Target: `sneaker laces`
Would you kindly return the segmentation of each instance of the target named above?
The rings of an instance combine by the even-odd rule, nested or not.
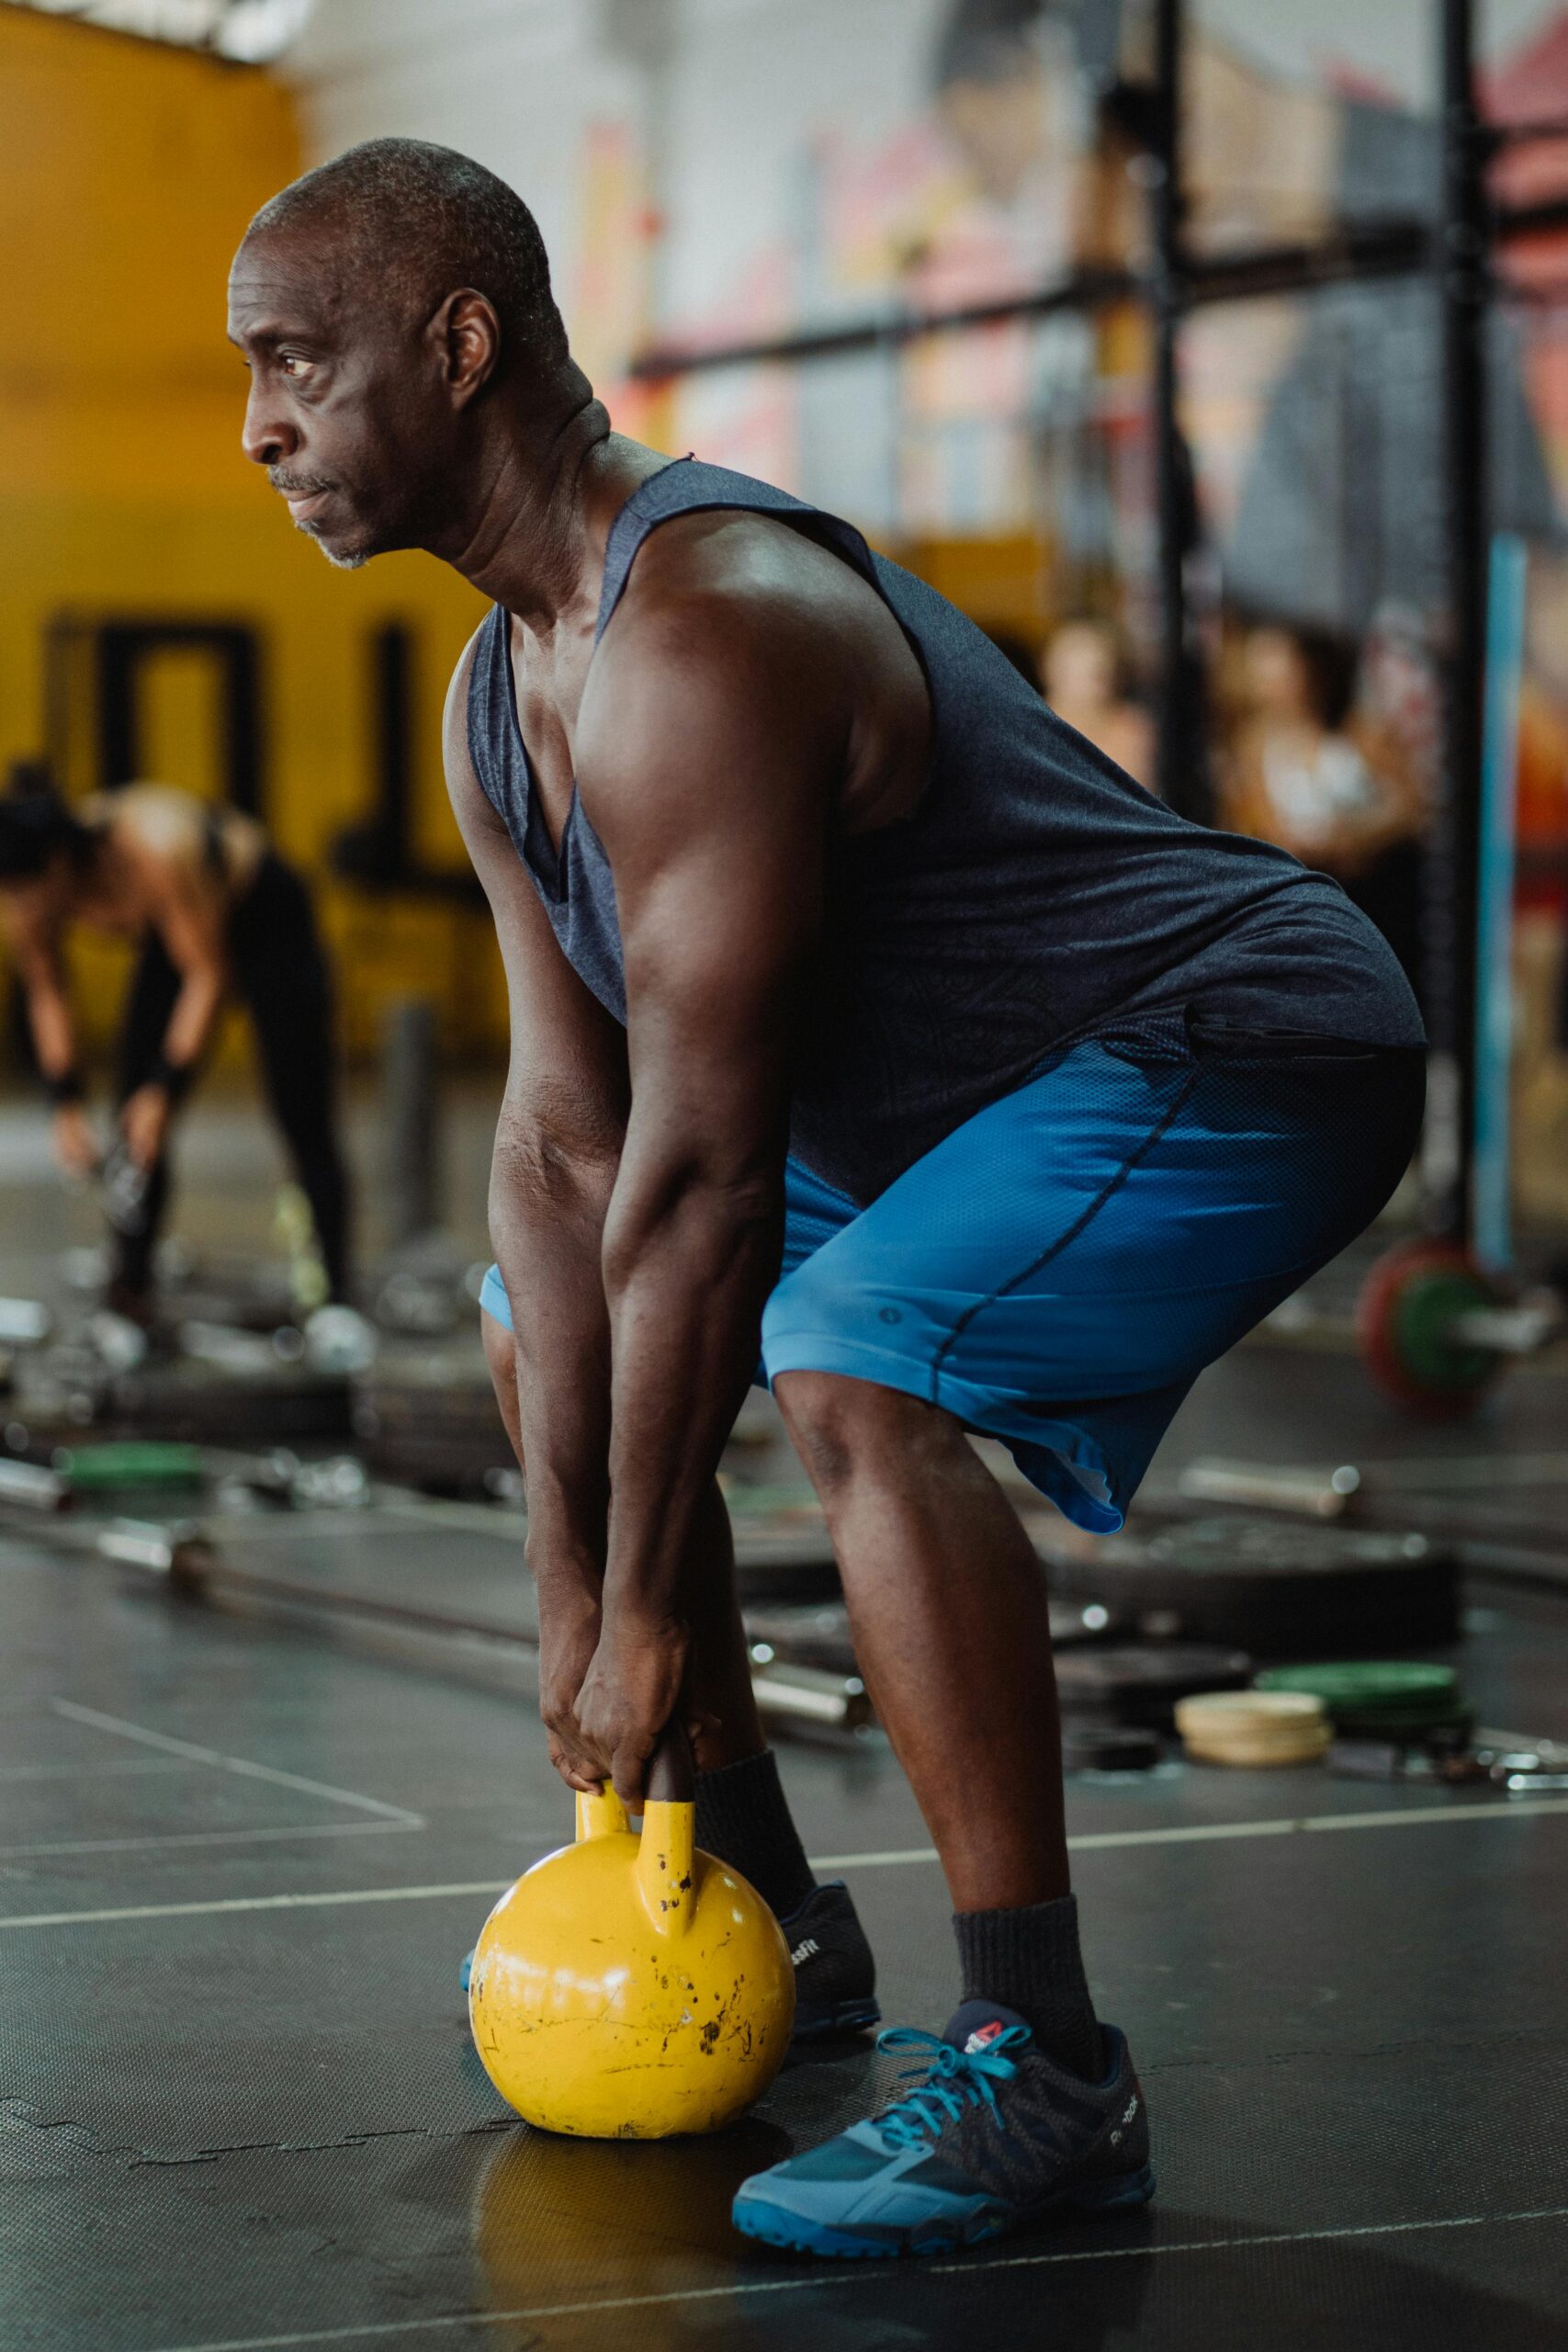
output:
[[[904,2080],[922,2076],[919,2086],[876,2118],[876,2128],[887,2145],[902,2150],[938,2139],[948,2121],[958,2119],[967,2105],[981,2104],[996,2112],[996,2083],[1012,2080],[1018,2070],[1013,2061],[1002,2053],[1010,2047],[1019,2047],[1032,2039],[1028,2029],[1022,2025],[1009,2027],[980,2051],[964,2051],[941,2037],[915,2028],[891,2028],[879,2034],[877,2049],[919,2050],[924,2055],[922,2064],[906,2071]]]

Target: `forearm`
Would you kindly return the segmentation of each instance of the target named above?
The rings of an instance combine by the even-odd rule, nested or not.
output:
[[[614,1160],[564,1157],[525,1122],[513,1118],[498,1133],[491,1191],[491,1232],[512,1310],[519,1422],[528,1502],[530,1566],[542,1586],[602,1582],[605,1545],[610,1417],[610,1336],[600,1264],[604,1222],[614,1180]]]
[[[62,986],[52,975],[28,975],[25,984],[28,1020],[40,1074],[49,1087],[70,1077],[76,1068],[76,1043],[69,1000]]]
[[[728,1184],[696,1177],[645,1196],[644,1204],[616,1197],[605,1235],[605,1278],[612,1340],[611,1506],[604,1595],[606,1610],[662,1621],[683,1614],[682,1580],[697,1515],[756,1365],[761,1310],[778,1271],[783,1232],[783,1178]]]

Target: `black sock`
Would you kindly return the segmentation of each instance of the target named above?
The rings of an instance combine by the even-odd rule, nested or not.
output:
[[[1039,1905],[953,1915],[960,1956],[964,2000],[987,1999],[1016,2012],[1031,2026],[1039,2048],[1066,2070],[1090,2081],[1098,2081],[1105,2071],[1101,2039],[1081,1959],[1076,1897],[1071,1894]]]
[[[784,1797],[773,1751],[764,1752],[697,1775],[694,1826],[697,1847],[728,1864],[748,1880],[778,1917],[786,1918],[801,1906],[816,1883]]]

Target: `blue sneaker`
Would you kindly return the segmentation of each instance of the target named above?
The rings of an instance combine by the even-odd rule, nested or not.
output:
[[[1032,2030],[1016,2014],[989,2002],[973,2000],[960,2007],[942,2037],[898,2028],[881,2035],[878,2047],[919,2052],[919,2086],[881,2114],[742,2183],[731,2211],[738,2230],[764,2243],[813,2255],[861,2257],[946,2254],[996,2239],[1057,2208],[1100,2212],[1143,2205],[1154,2192],[1144,2099],[1121,2032],[1102,2028],[1108,2073],[1098,2085],[1072,2076],[1032,2045]]]
[[[874,1996],[874,1961],[847,1888],[843,1882],[829,1882],[815,1887],[804,1904],[780,1925],[791,1948],[797,1996],[793,2041],[808,2042],[863,2030],[879,2023],[881,2012]],[[470,1951],[460,1963],[459,1984],[465,1996],[468,1993],[474,1952]]]

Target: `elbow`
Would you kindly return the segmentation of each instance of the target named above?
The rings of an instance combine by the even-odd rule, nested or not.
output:
[[[730,1266],[761,1251],[776,1257],[784,1219],[783,1167],[725,1166],[694,1155],[664,1170],[639,1171],[634,1182],[618,1187],[604,1229],[601,1264],[606,1295],[612,1301],[623,1294],[649,1258],[672,1249],[685,1260],[694,1281],[718,1280]]]
[[[619,1149],[609,1142],[563,1136],[545,1124],[503,1114],[494,1140],[490,1191],[491,1226],[502,1225],[520,1212],[553,1220],[588,1216],[602,1219],[613,1192],[619,1160]]]

